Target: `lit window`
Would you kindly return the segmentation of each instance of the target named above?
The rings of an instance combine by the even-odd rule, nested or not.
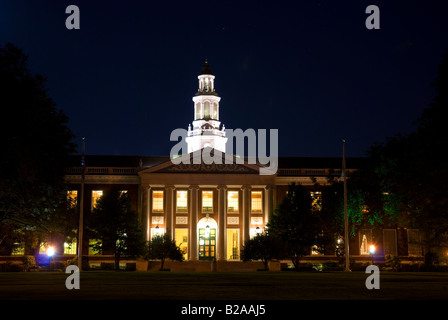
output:
[[[13,243],[12,253],[10,254],[15,255],[24,255],[25,253],[25,245],[24,243],[20,243],[17,242]]]
[[[151,228],[151,239],[156,236],[163,236],[164,232],[164,228],[154,227],[156,228]]]
[[[177,246],[180,247],[180,248],[183,253],[185,260],[187,259],[188,249],[188,229],[176,229],[175,232],[175,241]]]
[[[64,242],[64,254],[77,254],[77,240],[75,239],[73,239],[70,243]]]
[[[240,247],[239,242],[239,229],[227,229],[227,260],[239,260]]]
[[[251,239],[258,235],[258,234],[262,234],[264,230],[259,227],[256,228],[251,228],[250,230],[250,234],[249,234]]]
[[[163,202],[164,192],[162,191],[155,191],[157,190],[153,191],[153,197],[152,206],[153,204],[152,211],[155,212],[163,212]]]
[[[91,207],[92,209],[96,208],[98,201],[103,195],[103,191],[101,190],[93,190],[92,192],[92,196]]]
[[[213,212],[213,191],[203,191],[202,194],[202,212],[207,213]]]
[[[199,228],[199,260],[209,260],[215,257],[216,237],[216,229],[214,228],[210,228],[208,225],[204,228]]]
[[[366,233],[362,235],[362,240],[360,248],[360,254],[363,255],[367,255],[369,254],[369,250],[368,245]]]
[[[89,255],[97,255],[101,254],[102,243],[100,240],[96,239],[89,239]]]
[[[252,191],[251,194],[251,211],[257,213],[261,213],[262,211],[262,192],[260,191]]]
[[[77,204],[78,191],[76,190],[70,190],[68,191],[67,192],[67,199],[69,202],[71,207],[75,207]]]
[[[232,213],[238,213],[239,209],[239,205],[238,196],[239,195],[238,191],[228,191],[227,204],[227,212]]]
[[[321,253],[322,249],[319,246],[315,245],[312,246],[311,255],[319,255],[323,253]]]
[[[176,196],[176,211],[179,212],[185,212],[189,211],[187,210],[188,198],[187,200],[188,192],[185,190],[178,190]]]
[[[322,207],[322,195],[320,191],[315,191],[317,192],[311,192],[312,204],[312,208],[318,211],[321,211]]]

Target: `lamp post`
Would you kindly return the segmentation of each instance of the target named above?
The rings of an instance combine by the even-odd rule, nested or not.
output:
[[[344,195],[344,216],[345,228],[344,226],[345,232],[344,238],[345,256],[345,271],[352,271],[350,270],[349,259],[349,242],[348,229],[347,196],[347,178],[346,169],[345,148],[345,139],[343,139],[343,173]]]
[[[83,227],[84,221],[83,223],[84,205],[84,195],[85,173],[85,139],[83,136],[82,141],[82,146],[81,169],[81,180],[80,203],[79,225],[78,236],[78,268],[80,272],[82,269],[82,259],[83,251],[82,253],[83,241]]]

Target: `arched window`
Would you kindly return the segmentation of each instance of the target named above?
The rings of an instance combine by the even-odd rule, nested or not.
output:
[[[201,105],[200,103],[196,103],[195,112],[195,120],[202,118],[201,117]]]
[[[210,119],[210,104],[207,100],[204,104],[204,119]]]

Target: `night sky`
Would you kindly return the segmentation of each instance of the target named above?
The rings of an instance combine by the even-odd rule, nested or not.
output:
[[[197,78],[207,58],[215,76],[215,86],[220,98],[220,119],[227,128],[279,129],[279,155],[312,157],[341,156],[342,148],[341,138],[347,138],[347,156],[363,156],[372,144],[399,133],[405,133],[414,129],[413,123],[436,94],[430,84],[436,79],[437,68],[448,45],[447,1],[326,1],[322,0],[282,1],[42,1],[6,0],[0,2],[0,43],[11,42],[28,54],[30,71],[46,76],[50,96],[69,118],[69,126],[77,136],[76,142],[80,151],[81,137],[86,136],[86,153],[101,155],[167,155],[176,143],[170,141],[171,130],[178,128],[186,129],[193,119],[193,96],[199,87]],[[80,8],[80,30],[69,30],[65,27],[66,7],[73,4]],[[365,25],[367,5],[376,4],[380,10],[380,30],[368,30]]]

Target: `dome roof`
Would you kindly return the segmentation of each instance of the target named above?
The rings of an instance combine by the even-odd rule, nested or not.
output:
[[[209,67],[208,62],[206,59],[204,66],[203,65],[201,74],[208,74],[212,75],[212,72],[210,66]]]

